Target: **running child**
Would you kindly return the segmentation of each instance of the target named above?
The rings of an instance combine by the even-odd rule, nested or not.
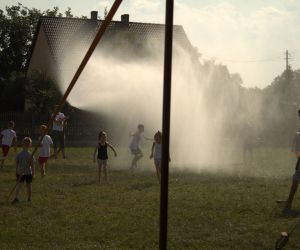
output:
[[[129,135],[133,137],[131,142],[130,147],[131,152],[134,156],[132,160],[132,161],[130,169],[137,168],[137,163],[143,156],[142,150],[141,150],[139,145],[142,138],[146,139],[147,140],[153,140],[149,138],[148,138],[143,135],[144,130],[144,126],[143,124],[139,124],[137,128],[138,130],[134,133],[133,133]]]
[[[15,130],[14,132],[15,123],[12,121],[11,120],[8,124],[8,128],[3,130],[1,133],[0,138],[1,140],[2,138],[2,150],[3,156],[1,160],[1,168],[3,168],[4,162],[7,158],[8,153],[11,146],[15,145],[15,152],[16,150],[16,144],[17,138]]]
[[[300,133],[298,132],[297,132],[293,140],[292,151],[295,155],[297,159],[294,176],[293,174],[292,178],[292,182],[288,198],[285,202],[285,206],[284,210],[286,211],[291,209],[294,197],[295,194],[298,188],[299,183],[300,179]]]
[[[22,144],[23,150],[19,153],[17,154],[16,159],[16,175],[17,179],[16,194],[14,199],[11,203],[18,203],[19,201],[19,195],[23,182],[26,181],[27,191],[27,201],[31,201],[32,187],[32,181],[35,174],[34,159],[35,158],[31,158],[31,154],[29,151],[30,146],[31,148],[32,142],[31,138],[27,137],[25,137],[22,142]]]
[[[53,143],[52,138],[47,134],[48,130],[47,126],[45,125],[41,125],[39,129],[39,132],[41,136],[39,138],[40,141],[42,135],[43,136],[44,136],[39,146],[40,148],[38,161],[39,163],[41,174],[41,176],[43,179],[46,174],[45,171],[46,164],[50,156],[50,148]]]
[[[108,168],[108,155],[107,150],[108,146],[114,153],[115,157],[117,156],[116,150],[114,148],[107,140],[107,136],[106,132],[102,131],[101,130],[98,136],[98,144],[95,149],[94,154],[94,162],[96,162],[96,151],[97,153],[98,170],[99,184],[100,182],[102,168],[104,173],[106,183],[108,183],[107,166]]]

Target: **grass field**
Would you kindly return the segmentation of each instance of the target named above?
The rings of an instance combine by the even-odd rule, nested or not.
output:
[[[92,148],[73,148],[67,150],[69,159],[51,160],[47,167],[47,177],[41,180],[38,170],[33,185],[33,195],[31,203],[26,202],[25,187],[21,194],[21,202],[15,206],[7,202],[7,196],[15,182],[13,160],[14,152],[10,152],[10,159],[5,167],[0,173],[0,214],[0,249],[154,249],[158,249],[159,207],[159,188],[152,164],[149,160],[142,160],[140,168],[132,172],[128,171],[129,159],[125,150],[119,150],[119,157],[115,159],[111,158],[110,184],[97,184],[96,168],[92,160]],[[252,163],[235,165],[233,171],[225,172],[221,165],[217,171],[204,171],[200,172],[182,171],[175,162],[171,162],[169,198],[169,216],[168,249],[200,249],[207,250],[230,249],[274,249],[274,244],[280,232],[289,229],[298,218],[281,215],[281,207],[274,203],[276,199],[286,197],[294,167],[294,160],[285,149],[261,149],[256,151]],[[286,249],[300,249],[300,225],[290,239]],[[300,209],[299,194],[295,198],[295,212]]]

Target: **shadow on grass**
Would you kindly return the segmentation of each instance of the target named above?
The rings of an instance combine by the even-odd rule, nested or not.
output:
[[[147,182],[149,183],[137,183],[130,186],[129,189],[135,190],[139,190],[140,191],[145,189],[150,188],[157,185],[153,184],[155,183],[151,183]]]
[[[281,217],[286,218],[295,218],[299,216],[300,214],[300,210],[298,209],[289,209],[287,210],[283,209],[281,213]]]
[[[75,187],[79,187],[93,185],[95,184],[95,181],[90,181],[86,182],[74,183],[70,186]]]
[[[284,209],[284,207],[279,209],[277,210],[279,211],[275,212],[275,216],[273,217],[278,218],[297,218],[300,214],[300,210],[298,209]]]

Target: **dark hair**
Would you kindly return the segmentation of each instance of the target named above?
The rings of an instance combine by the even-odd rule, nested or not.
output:
[[[158,131],[154,134],[154,139],[156,136],[160,136],[158,137],[162,138],[162,132]]]
[[[8,126],[10,127],[14,127],[15,126],[15,122],[13,121],[9,121]]]
[[[23,143],[24,144],[30,146],[32,142],[32,139],[29,137],[25,137],[25,139],[24,137],[22,141]]]
[[[104,131],[100,131],[98,135],[98,139],[99,139],[104,135],[106,135],[106,132]]]
[[[137,128],[138,126],[138,129],[143,128],[144,128],[144,125],[142,124],[138,124]]]

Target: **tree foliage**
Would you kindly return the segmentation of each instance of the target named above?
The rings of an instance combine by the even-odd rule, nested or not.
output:
[[[9,79],[11,72],[24,72],[26,63],[36,29],[39,18],[41,15],[54,16],[52,17],[58,16],[60,17],[64,15],[59,12],[59,8],[57,7],[43,11],[33,8],[31,9],[24,6],[20,3],[16,4],[18,5],[8,6],[5,9],[6,13],[1,9],[0,11],[0,79]],[[63,13],[67,17],[73,17],[70,7]]]
[[[58,88],[56,83],[53,80],[38,72],[36,72],[29,78],[27,80],[25,91],[26,98],[27,104],[29,111],[36,113],[49,113],[53,108],[59,101],[61,99],[62,95]]]
[[[28,8],[19,3],[16,5],[6,6],[5,11],[0,9],[0,111],[23,111],[24,107],[24,98],[25,94],[28,94],[36,101],[45,103],[36,104],[35,109],[37,111],[42,111],[46,108],[44,106],[49,104],[49,97],[53,95],[54,92],[59,93],[54,87],[49,88],[48,80],[42,78],[38,75],[35,76],[33,80],[29,82],[26,78],[26,65],[34,36],[40,16],[45,15],[55,17],[74,17],[70,7],[62,14],[57,7],[43,11],[33,8]],[[27,89],[25,93],[25,86],[35,83],[37,79],[41,80],[40,85],[45,82],[45,88],[41,89],[38,87],[30,94]],[[39,101],[37,95],[41,95]]]

